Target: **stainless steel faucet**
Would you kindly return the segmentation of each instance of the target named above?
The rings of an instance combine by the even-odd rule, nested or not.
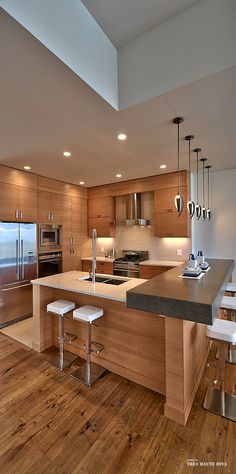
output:
[[[95,283],[96,269],[96,248],[97,232],[95,228],[94,227],[92,234],[92,282]]]

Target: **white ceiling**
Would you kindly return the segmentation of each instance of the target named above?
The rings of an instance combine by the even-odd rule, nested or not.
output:
[[[81,0],[89,11],[109,38],[117,48],[121,47],[172,17],[180,13],[200,0]]]
[[[85,180],[87,187],[116,181],[115,174],[121,172],[124,180],[158,174],[162,163],[167,163],[167,171],[176,171],[176,128],[171,122],[174,115],[183,115],[185,119],[181,134],[193,133],[196,137],[193,146],[201,146],[215,169],[236,168],[236,140],[235,127],[236,105],[236,68],[232,68],[178,89],[163,96],[118,112],[110,106],[58,59],[8,15],[4,13],[0,15],[0,62],[1,66],[0,83],[1,122],[0,133],[0,163],[22,169],[25,164],[31,164],[33,172],[77,184],[81,180]],[[187,167],[187,143],[183,140],[181,144],[181,159],[182,169]],[[127,142],[119,142],[115,137],[121,130],[128,134]],[[63,150],[69,150],[73,154],[70,159],[62,158]]]

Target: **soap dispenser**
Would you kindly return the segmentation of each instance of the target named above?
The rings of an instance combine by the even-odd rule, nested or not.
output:
[[[189,269],[193,269],[194,271],[197,267],[197,260],[196,260],[194,255],[192,252],[189,256],[188,262],[187,264],[187,268]]]

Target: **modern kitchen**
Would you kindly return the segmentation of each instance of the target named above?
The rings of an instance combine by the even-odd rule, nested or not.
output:
[[[235,472],[236,398],[236,219],[236,143],[235,138],[236,86],[235,30],[236,0],[192,0],[135,2],[130,0],[123,7],[115,2],[79,0],[68,5],[54,1],[0,0],[1,105],[0,200],[0,366],[1,379],[0,414],[2,430],[0,469],[8,473],[78,473],[95,471],[99,473],[175,473]]]

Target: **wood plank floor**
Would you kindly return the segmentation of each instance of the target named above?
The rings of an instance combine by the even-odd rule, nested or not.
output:
[[[116,375],[107,372],[93,388],[87,388],[74,379],[70,377],[73,367],[61,373],[44,363],[43,356],[0,333],[0,472],[5,474],[78,473],[95,474],[132,473],[158,473],[163,474],[196,473],[236,473],[236,423],[223,419],[203,410],[202,403],[206,388],[205,380],[201,382],[187,425],[183,427],[169,420],[163,416],[164,397]],[[220,467],[193,467],[188,465],[187,459],[195,459],[201,462],[222,462],[228,465]],[[227,371],[229,389],[235,393],[236,366],[228,366]]]

